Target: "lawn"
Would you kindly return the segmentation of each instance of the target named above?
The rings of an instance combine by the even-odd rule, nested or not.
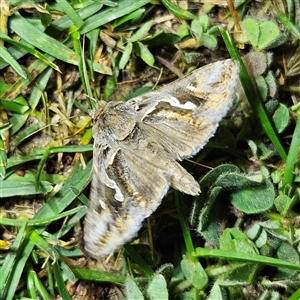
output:
[[[166,0],[74,1],[58,0],[54,2],[5,0],[0,6],[0,299],[261,299],[300,299],[300,210],[299,165],[300,133],[299,109],[300,79],[300,7],[298,1],[177,1]],[[221,77],[218,66],[224,69]]]

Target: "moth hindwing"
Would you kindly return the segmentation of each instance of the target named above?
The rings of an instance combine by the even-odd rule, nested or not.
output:
[[[192,156],[201,150],[216,130],[221,119],[225,116],[232,105],[235,95],[235,89],[238,82],[239,67],[237,62],[229,59],[207,65],[176,81],[160,89],[135,98],[127,102],[110,102],[100,101],[100,109],[93,112],[94,125],[93,130],[94,141],[93,162],[93,177],[91,185],[90,202],[90,207],[86,215],[84,237],[86,250],[93,258],[100,258],[110,254],[132,239],[139,230],[144,219],[148,217],[160,204],[164,196],[170,187],[191,195],[197,195],[200,191],[199,183],[177,162]]]

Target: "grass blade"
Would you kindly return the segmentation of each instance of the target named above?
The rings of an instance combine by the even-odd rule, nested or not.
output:
[[[76,57],[74,52],[62,43],[48,35],[47,35],[41,31],[35,26],[30,23],[24,18],[20,14],[16,13],[11,19],[11,29],[15,31],[18,35],[26,41],[50,55],[65,62],[76,65],[77,63]]]
[[[5,61],[21,76],[25,79],[27,76],[26,74],[19,64],[12,56],[8,51],[1,46],[0,45],[1,58]],[[0,39],[2,34],[0,31]]]
[[[84,34],[105,24],[125,15],[141,7],[150,2],[149,0],[139,0],[135,1],[131,0],[121,0],[117,2],[118,5],[104,10],[94,15],[88,19],[80,29],[80,34]]]

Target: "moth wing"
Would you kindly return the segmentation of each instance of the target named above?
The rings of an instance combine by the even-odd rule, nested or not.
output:
[[[190,174],[185,170],[171,157],[165,152],[164,148],[148,139],[137,126],[128,139],[104,146],[100,144],[94,148],[94,173],[91,186],[90,203],[90,208],[87,213],[85,221],[85,249],[94,257],[99,258],[108,255],[118,249],[125,243],[131,240],[140,228],[143,220],[151,214],[160,204],[162,199],[171,185],[178,189],[191,194],[198,194],[200,190],[198,184]]]
[[[168,153],[179,160],[187,158],[197,153],[208,141],[214,134],[221,119],[225,116],[232,105],[235,98],[235,92],[239,77],[239,67],[238,63],[230,59],[207,65],[176,81],[158,90],[131,100],[132,105],[136,107],[139,117],[138,125],[150,136],[155,140],[162,144]]]
[[[128,199],[122,195],[123,189],[108,172],[114,167],[117,172],[121,173],[123,168],[123,164],[120,160],[120,150],[117,143],[110,144],[100,143],[94,146],[93,161],[93,176],[91,184],[89,209],[85,218],[85,223],[84,238],[86,251],[94,258],[100,258],[109,255],[119,248],[130,239],[139,228],[143,218],[137,213],[134,219],[126,214],[127,206],[132,198]],[[121,178],[126,178],[126,173],[124,169],[124,174]]]
[[[85,248],[93,257],[98,258],[105,256],[118,249],[135,235],[141,226],[143,220],[151,214],[157,207],[170,186],[192,195],[199,194],[199,186],[192,176],[179,165],[175,160],[188,157],[200,150],[214,133],[220,120],[225,116],[234,99],[234,92],[238,79],[238,65],[231,60],[227,60],[206,66],[175,82],[157,91],[130,100],[124,107],[120,105],[120,112],[128,106],[135,111],[135,126],[126,122],[129,136],[122,134],[122,127],[117,127],[112,138],[110,128],[104,127],[94,146],[94,173],[91,186],[90,203],[90,208],[86,216],[85,227]],[[96,131],[101,130],[101,123],[94,127]],[[119,120],[112,117],[112,125]]]

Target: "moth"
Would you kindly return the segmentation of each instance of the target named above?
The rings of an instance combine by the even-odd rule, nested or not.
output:
[[[235,90],[238,82],[239,66],[237,62],[229,59],[210,64],[196,70],[185,77],[166,85],[159,90],[150,92],[125,102],[113,101],[108,102],[100,101],[100,108],[92,111],[94,144],[93,153],[93,172],[90,196],[90,206],[85,219],[84,239],[86,251],[94,258],[98,259],[111,254],[133,238],[141,227],[143,221],[155,211],[170,187],[190,195],[197,195],[201,192],[199,185],[192,175],[187,172],[178,162],[188,158],[199,152],[215,132],[221,119],[225,116],[232,105],[235,97]]]

